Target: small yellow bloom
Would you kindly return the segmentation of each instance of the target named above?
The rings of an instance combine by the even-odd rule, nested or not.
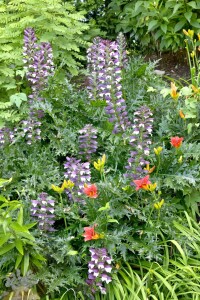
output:
[[[54,191],[61,194],[64,190],[64,188],[63,187],[59,187],[55,185],[52,184],[51,187]]]
[[[119,269],[120,267],[121,266],[117,263],[115,266],[116,269]]]
[[[160,207],[162,207],[164,203],[164,199],[163,198],[160,202],[154,203],[154,208],[158,210],[162,208]]]
[[[197,86],[191,85],[192,89],[195,93],[199,93],[200,92],[199,88],[195,87]]]
[[[61,194],[65,189],[70,189],[74,187],[74,183],[72,181],[68,180],[67,182],[65,179],[61,187],[59,187],[55,185],[52,184],[51,187],[54,191]]]
[[[193,59],[195,55],[195,51],[192,51],[190,54],[190,55]]]
[[[187,36],[189,36],[188,32],[184,29],[183,28],[183,33]]]
[[[192,39],[194,35],[194,30],[190,30],[189,28],[188,32],[188,36]]]
[[[74,183],[70,180],[68,180],[66,181],[65,179],[62,185],[62,188],[67,189],[72,189],[74,187]]]
[[[104,153],[102,157],[100,160],[99,158],[97,162],[94,162],[94,165],[95,169],[101,172],[103,171],[106,159],[106,155]]]
[[[179,93],[177,93],[177,88],[175,84],[176,83],[171,82],[171,90],[170,94],[173,99],[176,100],[178,99],[179,95]]]
[[[92,238],[93,240],[102,239],[104,238],[104,234],[95,233]]]
[[[149,164],[148,163],[144,169],[144,170],[148,171],[148,174],[150,174],[155,170],[155,166],[154,165],[151,169]]]
[[[152,184],[148,184],[146,190],[150,191],[151,192],[152,192],[156,189],[157,185],[157,183],[152,183],[154,184],[150,183]]]
[[[159,147],[155,148],[154,149],[154,153],[158,156],[159,156],[163,149],[160,145]]]
[[[181,109],[179,112],[179,116],[183,119],[185,119],[185,115],[182,111]]]
[[[181,155],[178,160],[178,161],[181,165],[183,159],[182,155]]]

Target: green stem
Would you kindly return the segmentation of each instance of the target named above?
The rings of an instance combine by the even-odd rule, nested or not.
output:
[[[66,215],[65,217],[64,208],[63,199],[61,193],[59,194],[60,196],[60,205],[62,212],[65,226],[65,228],[67,228]]]

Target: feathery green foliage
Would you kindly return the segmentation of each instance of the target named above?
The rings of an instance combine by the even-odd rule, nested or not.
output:
[[[80,52],[80,47],[86,47],[87,44],[82,37],[83,32],[88,29],[88,25],[84,21],[84,12],[76,12],[74,6],[69,3],[64,3],[60,0],[41,0],[43,1],[29,0],[25,1],[21,0],[12,0],[7,3],[7,1],[1,1],[0,4],[0,89],[1,101],[8,101],[8,96],[19,90],[24,88],[24,85],[22,88],[22,78],[19,74],[19,71],[23,68],[22,57],[23,35],[24,29],[31,27],[35,30],[36,34],[40,41],[46,42],[46,41],[50,42],[53,48],[53,52],[56,65],[60,69],[64,69],[76,75],[78,68],[83,57]],[[4,92],[8,90],[8,94]]]

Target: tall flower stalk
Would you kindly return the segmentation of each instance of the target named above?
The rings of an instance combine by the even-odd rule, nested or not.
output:
[[[88,275],[87,284],[90,285],[92,293],[96,293],[94,292],[99,291],[103,294],[106,294],[106,288],[104,285],[105,282],[107,284],[112,281],[112,279],[110,275],[112,270],[112,266],[111,265],[112,259],[108,256],[107,249],[105,248],[90,248],[89,250],[91,254],[91,260],[88,264]]]
[[[84,188],[85,184],[89,184],[90,182],[91,177],[90,166],[89,161],[84,163],[77,159],[73,157],[66,157],[66,162],[64,165],[64,169],[66,170],[64,174],[64,177],[68,180],[72,181],[74,184],[73,190],[73,194],[69,190],[68,194],[70,199],[74,200],[76,202],[84,202],[83,198],[82,200],[82,196],[84,193]]]
[[[94,39],[93,45],[88,49],[88,60],[89,82],[89,96],[91,100],[106,100],[106,105],[105,110],[109,117],[109,121],[114,125],[113,133],[124,133],[130,125],[127,112],[126,105],[125,101],[122,94],[122,83],[121,85],[122,77],[122,69],[125,63],[126,59],[126,53],[121,42],[121,37],[116,41],[105,40],[98,37],[99,38]]]
[[[24,136],[25,135],[27,139],[27,143],[30,145],[36,136],[36,139],[40,139],[40,128],[41,122],[39,121],[44,115],[43,111],[35,108],[35,106],[38,102],[42,102],[44,99],[40,95],[41,91],[46,87],[49,77],[54,75],[54,71],[53,56],[52,49],[50,43],[45,42],[41,43],[36,43],[37,41],[34,30],[31,28],[27,28],[24,32],[24,39],[23,56],[24,56],[23,60],[28,81],[30,84],[32,92],[28,97],[29,99],[29,116],[27,120],[22,121],[22,127],[25,123],[30,124],[26,128],[22,128]]]
[[[152,129],[153,122],[152,113],[150,109],[146,106],[141,106],[134,114],[134,120],[132,128],[133,130],[130,139],[129,143],[131,147],[130,156],[128,160],[128,165],[126,166],[127,172],[125,175],[127,177],[134,180],[139,178],[145,174],[144,167],[149,164],[148,159],[150,152],[149,146],[151,145],[151,138],[153,127]]]
[[[90,124],[86,124],[83,129],[79,130],[79,147],[80,149],[79,154],[84,155],[88,161],[91,159],[91,155],[96,152],[98,143],[97,144],[96,138],[97,140],[97,130]]]
[[[49,197],[47,193],[43,192],[41,194],[40,192],[38,199],[36,200],[31,200],[31,214],[33,218],[37,221],[38,221],[38,226],[40,230],[46,232],[51,232],[56,230],[53,227],[55,220],[55,213],[54,215],[55,208],[54,210],[55,201]]]

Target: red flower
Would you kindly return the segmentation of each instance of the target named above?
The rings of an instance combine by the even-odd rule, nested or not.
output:
[[[84,239],[85,237],[84,241],[86,241],[98,239],[100,238],[100,234],[96,233],[95,230],[95,225],[92,227],[84,227],[85,233],[83,235]]]
[[[136,187],[136,191],[140,189],[146,189],[148,188],[148,184],[152,184],[151,183],[149,180],[149,175],[148,175],[143,178],[137,180],[133,180],[134,184],[135,182]]]
[[[170,142],[173,147],[178,148],[180,147],[184,138],[183,137],[179,137],[177,136],[175,137],[171,137]]]
[[[97,186],[94,184],[90,185],[85,185],[84,189],[84,193],[90,198],[96,198],[98,197],[97,190]]]

